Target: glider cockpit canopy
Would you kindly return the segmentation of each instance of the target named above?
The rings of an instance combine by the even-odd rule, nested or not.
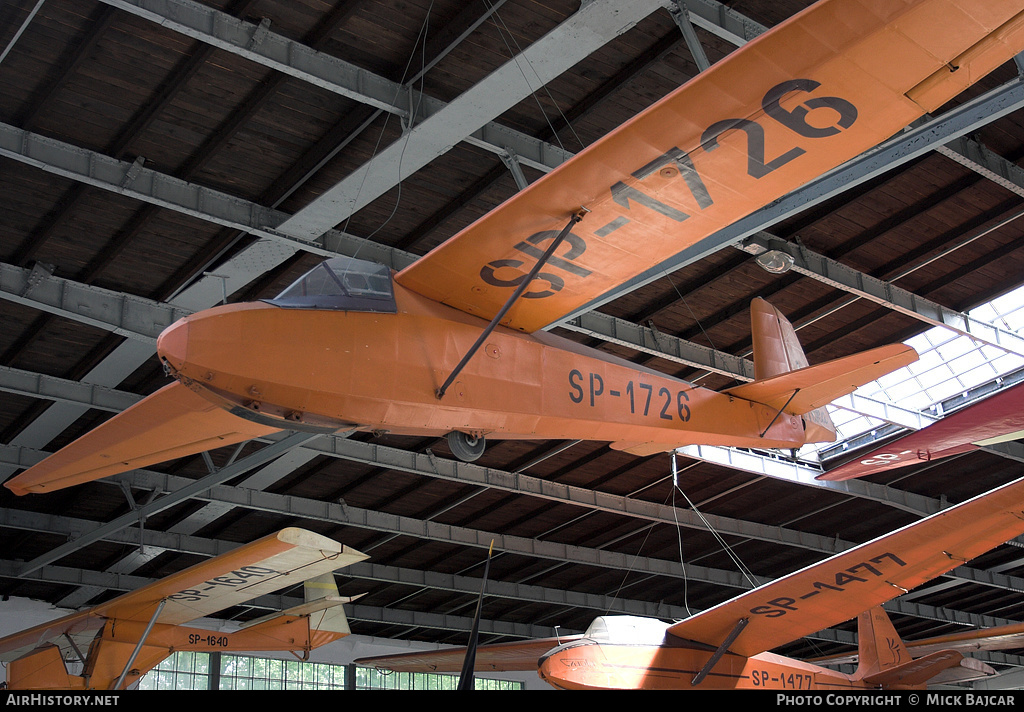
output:
[[[623,645],[650,645],[657,646],[663,644],[666,630],[670,625],[657,619],[624,615],[615,616],[600,616],[594,619],[584,634],[582,638],[604,643],[613,643]]]
[[[391,271],[386,265],[348,257],[335,257],[322,262],[298,279],[276,297],[265,301],[271,304],[286,308],[395,313],[397,309],[394,297]]]

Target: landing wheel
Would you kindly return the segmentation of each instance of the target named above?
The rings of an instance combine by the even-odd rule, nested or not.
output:
[[[477,437],[471,436],[459,431],[452,431],[447,434],[447,442],[453,454],[459,459],[465,462],[472,462],[476,460],[483,454],[485,447],[485,439],[482,437]]]

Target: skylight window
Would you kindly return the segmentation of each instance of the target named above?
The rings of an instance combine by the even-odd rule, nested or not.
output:
[[[941,402],[1018,370],[1024,368],[1024,353],[1013,353],[999,347],[985,344],[944,327],[935,327],[905,342],[919,352],[919,361],[862,387],[856,393],[872,399],[923,412],[935,416],[941,416]],[[971,318],[1024,336],[1024,286],[981,306],[968,313]],[[884,421],[847,410],[829,406],[829,412],[838,430],[838,443],[807,446],[800,451],[800,457],[816,461],[820,454],[842,447],[841,443],[889,425]]]

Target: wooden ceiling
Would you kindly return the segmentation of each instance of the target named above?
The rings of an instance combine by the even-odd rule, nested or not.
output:
[[[387,108],[410,96],[450,103],[479,82],[485,83],[495,69],[576,14],[577,0],[247,0],[151,3],[140,0],[9,0],[0,11],[0,183],[6,206],[0,224],[0,480],[55,450],[168,381],[152,350],[160,312],[273,296],[325,254],[238,228],[238,212],[272,221],[301,212],[403,136],[403,118]],[[609,611],[675,617],[722,602],[750,585],[740,569],[769,580],[1020,476],[1018,461],[984,452],[827,489],[686,458],[679,459],[679,491],[672,488],[669,456],[633,457],[596,442],[493,442],[476,465],[455,464],[443,440],[364,435],[347,439],[323,438],[167,508],[144,508],[210,471],[260,455],[262,443],[181,460],[45,496],[16,497],[0,488],[0,593],[76,608],[174,572],[222,548],[293,524],[316,530],[369,554],[371,560],[339,575],[342,595],[367,594],[349,608],[354,633],[448,643],[465,641],[488,541],[499,539],[482,629],[486,642],[583,630],[595,615]],[[920,154],[902,144],[879,171],[855,168],[824,198],[782,200],[757,228],[955,311],[962,312],[1024,283],[1024,225],[1017,163],[1024,155],[1024,114],[1012,100],[1004,114],[988,96],[1017,87],[1017,68],[1011,62],[944,109],[938,120],[982,100],[986,117],[964,133],[940,133]],[[742,357],[750,347],[749,301],[766,296],[796,324],[812,363],[906,338],[929,327],[926,322],[794,271],[778,277],[759,268],[748,253],[727,246],[608,301],[599,312],[686,342]],[[499,115],[488,126],[559,156],[575,153],[697,73],[697,64],[672,13],[654,5],[647,16]],[[513,194],[518,184],[499,152],[505,144],[487,137],[459,142],[421,167],[369,164],[384,184],[333,231],[420,256]],[[975,577],[949,579],[900,599],[889,610],[908,639],[983,621],[1024,620],[1018,545],[1007,545],[971,564]],[[701,46],[712,63],[809,4],[794,0],[686,1]],[[734,380],[576,328],[557,332],[663,371],[719,388]],[[849,627],[794,643],[786,652],[808,656],[849,649]],[[258,53],[278,43],[292,44],[291,61],[275,65]],[[195,16],[212,19],[210,34],[183,26]],[[988,660],[1011,672],[1022,660],[1009,654]],[[519,148],[526,180],[542,174]],[[706,516],[729,548],[694,517],[693,506]],[[109,180],[106,165],[120,169],[121,181]]]

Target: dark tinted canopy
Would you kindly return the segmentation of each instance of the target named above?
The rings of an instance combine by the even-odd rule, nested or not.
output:
[[[318,265],[297,280],[275,298],[267,301],[272,304],[287,308],[328,309],[349,311],[396,312],[396,305],[394,300],[390,269],[381,264],[345,257],[334,257]]]

